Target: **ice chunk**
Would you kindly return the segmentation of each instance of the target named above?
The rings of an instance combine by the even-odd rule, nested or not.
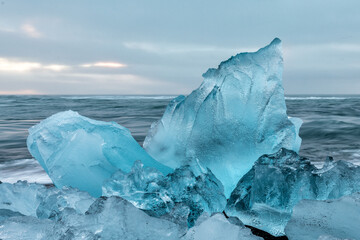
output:
[[[31,216],[36,216],[36,212],[37,208],[40,204],[41,198],[46,192],[46,187],[43,185],[31,183],[30,185],[29,183],[20,181],[14,184],[6,183],[0,183],[0,209],[5,209],[20,213],[24,215]]]
[[[167,239],[180,239],[180,233],[177,225],[169,221],[151,217],[142,211],[136,208],[130,203],[125,200],[118,197],[112,197],[110,198],[100,198],[96,200],[85,214],[78,213],[70,208],[65,208],[60,211],[61,217],[57,219],[40,219],[33,217],[26,216],[20,217],[12,217],[0,222],[0,239],[6,240],[19,239],[41,239],[45,240],[58,239],[130,239],[146,239],[150,240]]]
[[[39,218],[56,218],[59,213],[65,208],[71,208],[78,213],[85,213],[89,207],[95,200],[95,199],[86,192],[81,192],[75,189],[69,188],[58,189],[54,187],[47,188],[44,185],[19,181],[14,184],[4,183],[0,184],[0,209],[4,212],[0,213],[3,217],[8,213],[8,217],[21,214],[21,215],[32,216]],[[6,212],[3,210],[7,210],[15,213]]]
[[[291,219],[285,229],[286,235],[291,239],[303,240],[314,239],[330,240],[341,239],[360,239],[360,193],[357,193],[350,196],[346,196],[339,199],[323,201],[307,200],[303,200],[294,207],[293,213]]]
[[[45,170],[57,187],[68,186],[74,187],[88,192],[92,195],[97,197],[101,195],[101,187],[104,180],[108,178],[119,169],[129,172],[135,160],[141,160],[147,166],[154,167],[166,174],[172,170],[161,164],[150,157],[132,137],[130,131],[114,122],[105,122],[97,121],[84,117],[73,111],[67,111],[58,113],[44,120],[37,125],[29,129],[29,135],[27,141],[29,151]]]
[[[220,239],[237,240],[241,239],[244,240],[261,240],[262,238],[253,235],[249,229],[242,226],[232,224],[227,220],[223,214],[218,213],[210,217],[209,217],[201,222],[200,224],[190,229],[187,233],[182,239],[185,240],[216,240]]]
[[[232,216],[236,216],[243,222],[248,225],[258,228],[276,236],[283,235],[285,226],[290,218],[293,208],[301,199],[316,199],[320,200],[333,199],[359,191],[360,191],[360,167],[344,161],[333,161],[332,158],[328,158],[323,168],[318,170],[308,159],[299,157],[295,152],[281,148],[276,154],[262,156],[256,162],[253,167],[239,182],[237,186],[231,195],[226,208],[227,215]]]
[[[126,199],[132,203],[137,207],[144,210],[151,215],[168,219],[181,225],[185,222],[187,226],[192,227],[197,219],[204,211],[209,213],[222,212],[226,204],[223,187],[220,181],[214,176],[210,170],[205,171],[198,169],[198,177],[194,174],[193,169],[188,166],[184,166],[165,176],[155,169],[143,166],[140,161],[136,161],[130,173],[126,173],[119,171],[113,175],[111,179],[105,181],[103,188],[103,196],[119,196]]]
[[[13,217],[8,219],[4,221],[0,221],[0,239],[5,240],[12,240],[16,239],[27,240],[57,240],[61,239],[57,232],[53,230],[54,224],[51,220],[45,219],[38,219],[34,217],[28,216],[23,216],[21,217]]]
[[[80,232],[89,232],[93,233],[95,237],[103,239],[168,239],[178,239],[179,235],[179,231],[177,225],[168,221],[148,216],[147,214],[133,206],[133,205],[125,200],[118,197],[112,197],[108,198],[98,198],[89,209],[85,215],[66,213],[61,220],[68,230],[67,234],[71,234],[75,235]]]
[[[6,209],[1,209],[0,207],[0,221],[2,221],[8,218],[18,216],[24,216],[24,215],[18,212],[16,212]]]
[[[210,169],[223,184],[225,189],[225,195],[229,196],[239,180],[245,173],[249,171],[255,161],[264,154],[276,153],[280,148],[286,148],[298,152],[302,140],[298,135],[301,120],[294,118],[289,119],[287,115],[282,82],[282,75],[283,63],[280,39],[274,39],[271,44],[253,53],[241,53],[221,63],[217,69],[210,69],[203,75],[204,80],[200,87],[186,97],[180,96],[173,100],[168,106],[161,120],[152,125],[149,133],[144,142],[144,147],[151,156],[162,163],[174,168],[187,164],[192,166],[198,163]]]
[[[342,239],[336,238],[332,236],[326,235],[322,235],[316,240],[350,240],[348,239]]]
[[[56,188],[47,189],[49,190],[43,195],[39,205],[36,210],[36,214],[38,218],[52,218],[56,219],[59,215],[63,209],[67,208],[68,209],[73,209],[77,213],[84,214],[95,200],[94,198],[90,196],[87,192],[80,191],[76,189],[63,187],[64,188],[60,190]]]

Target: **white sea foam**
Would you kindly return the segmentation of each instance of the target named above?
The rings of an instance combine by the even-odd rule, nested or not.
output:
[[[340,152],[351,154],[349,161],[356,165],[359,165],[360,167],[360,149],[350,149],[348,150],[341,150]]]
[[[31,182],[34,182],[42,184],[51,184],[52,182],[51,180],[43,169],[35,159],[19,159],[21,160],[16,160],[0,163],[0,181],[5,182],[14,183],[20,180]]]

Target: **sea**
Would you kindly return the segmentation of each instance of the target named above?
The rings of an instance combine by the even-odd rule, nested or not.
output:
[[[161,118],[167,105],[175,96],[123,96],[92,96],[51,96],[47,95],[37,96],[0,96],[0,181],[13,183],[19,180],[24,180],[46,184],[51,184],[51,181],[36,160],[32,158],[26,147],[26,141],[28,134],[28,129],[42,120],[58,112],[68,110],[76,111],[87,117],[103,121],[114,121],[128,128],[138,143],[142,145],[151,124]],[[320,167],[328,155],[337,160],[344,160],[360,165],[360,95],[313,96],[303,95],[290,95],[286,97],[288,116],[301,118],[304,122],[300,130],[302,141],[300,155],[308,158],[315,164]]]

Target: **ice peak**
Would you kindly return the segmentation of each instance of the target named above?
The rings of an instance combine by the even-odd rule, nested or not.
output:
[[[256,64],[264,68],[269,69],[269,63],[278,63],[279,67],[278,69],[281,75],[282,71],[282,60],[283,62],[282,53],[282,46],[280,38],[275,38],[270,44],[262,48],[255,52],[245,52],[239,53],[234,56],[230,57],[228,60],[221,62],[217,69],[211,68],[206,72],[202,75],[205,79],[217,76],[222,74],[226,74],[230,72],[239,71],[245,72],[248,70],[252,71],[257,69],[248,69],[252,64]]]
[[[275,38],[269,45],[255,52],[240,53],[221,63],[217,69],[212,68],[202,75],[205,79],[199,88],[192,92],[189,96],[175,99],[170,103],[159,124],[154,124],[143,144],[150,155],[160,162],[173,168],[186,164],[194,166],[193,161],[198,161],[202,167],[208,167],[224,185],[227,197],[235,186],[237,181],[251,168],[253,164],[261,155],[274,153],[283,148],[298,152],[301,140],[297,134],[302,120],[287,117],[282,78],[283,63],[280,39]]]
[[[281,39],[280,39],[276,37],[277,38],[274,38],[270,44],[267,46],[277,46],[281,47],[281,43],[282,43]]]
[[[274,38],[270,44],[258,50],[257,53],[262,51],[266,51],[270,52],[274,56],[282,56],[282,41],[278,38]]]

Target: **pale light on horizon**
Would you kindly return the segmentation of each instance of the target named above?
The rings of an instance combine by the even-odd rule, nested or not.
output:
[[[41,64],[36,62],[24,62],[15,60],[11,60],[4,58],[0,58],[0,71],[17,72],[23,72],[30,71],[32,70],[41,68]]]
[[[97,62],[95,63],[84,64],[80,66],[82,67],[88,68],[93,67],[97,67],[114,68],[122,68],[127,66],[128,65],[116,62]]]
[[[67,69],[71,67],[66,65],[54,64],[45,65],[41,63],[37,62],[33,62],[25,61],[15,60],[4,58],[0,58],[0,72],[11,72],[22,73],[37,70],[49,70],[59,72]]]
[[[69,68],[69,66],[63,65],[54,64],[50,65],[44,66],[44,69],[46,69],[54,71],[61,71],[65,70]]]
[[[0,95],[38,95],[42,93],[39,92],[34,90],[28,89],[26,89],[24,90],[7,91],[0,91]]]

